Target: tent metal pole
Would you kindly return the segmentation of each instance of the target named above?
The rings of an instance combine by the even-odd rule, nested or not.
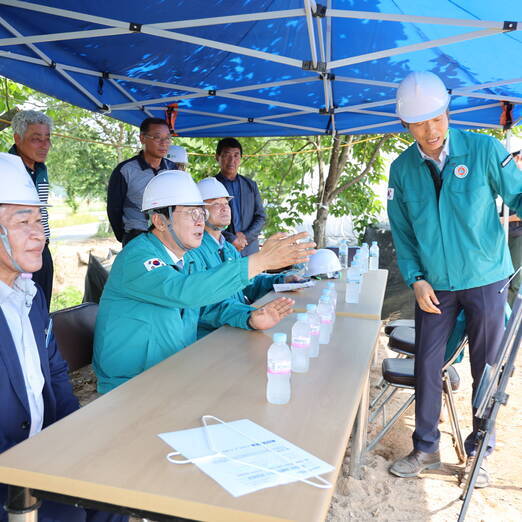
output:
[[[509,208],[507,204],[503,201],[503,210],[502,214],[504,219],[503,226],[507,241],[509,238]],[[511,144],[512,132],[511,128],[506,130],[505,139],[505,147],[509,154],[511,151]],[[519,267],[515,267],[515,269],[517,268]]]
[[[111,78],[109,78],[109,82],[118,90],[125,96],[131,100],[132,102],[136,102],[137,100],[125,89],[115,80]],[[147,109],[143,108],[143,112],[148,116],[153,118],[153,114]]]
[[[330,9],[328,15],[343,18],[351,18],[367,20],[374,20],[413,23],[425,23],[435,25],[447,25],[465,27],[492,28],[497,29],[503,29],[503,22],[454,18],[436,17],[432,17],[392,13],[387,13],[360,11],[334,9]]]
[[[461,109],[449,110],[450,115],[457,114],[479,110],[488,109],[486,108],[500,107],[502,103],[489,103],[491,104],[487,104],[473,107],[469,107]]]
[[[56,71],[63,77],[72,84],[83,94],[96,105],[100,108],[104,108],[104,104],[102,103],[86,89],[80,84],[58,65],[56,65]],[[28,47],[36,54],[45,62],[49,65],[52,63],[52,60],[44,53],[33,44],[28,44]],[[13,34],[17,36],[22,36],[20,32],[0,16],[0,24]]]
[[[492,82],[463,87],[459,87],[459,92],[475,91],[476,90],[489,88],[517,83],[522,83],[522,77],[514,79]]]
[[[366,85],[378,86],[394,88],[396,89],[400,83],[392,82],[388,82],[375,80],[371,80],[362,78],[356,78],[340,76],[336,76],[336,81]]]
[[[346,129],[342,129],[338,130],[338,134],[347,134],[352,133],[356,131],[366,130],[379,127],[385,126],[398,125],[400,124],[400,120],[396,119],[391,121],[368,125],[350,128]]]
[[[468,92],[459,90],[453,90],[452,93],[453,96],[460,96],[472,98],[477,98],[487,100],[498,100],[499,102],[503,101],[507,101],[513,103],[522,104],[522,97],[505,96],[501,95],[496,95]]]
[[[393,99],[381,100],[382,101],[364,103],[351,106],[343,107],[336,110],[337,113],[348,112],[357,109],[363,109],[388,105],[395,104],[396,101],[394,97]]]
[[[501,125],[491,124],[487,123],[475,122],[460,120],[450,119],[450,123],[469,126],[473,126],[481,128],[503,129]]]
[[[304,7],[307,25],[307,29],[308,33],[310,47],[313,69],[316,70],[318,61],[317,58],[317,52],[315,38],[315,34],[313,25],[312,12],[310,0],[304,0]]]
[[[377,52],[369,53],[353,57],[336,60],[329,63],[329,67],[333,69],[336,68],[398,55],[432,48],[455,43],[466,41],[502,33],[502,29],[486,29],[482,30],[469,32],[462,35],[457,35],[415,44],[396,47]]]
[[[309,131],[314,133],[323,134],[324,130],[318,128],[285,123],[268,120],[264,120],[263,118],[256,118],[254,123],[260,123],[268,125],[273,126],[283,127]],[[215,128],[224,126],[229,125],[234,125],[244,123],[248,123],[248,119],[243,119],[237,121],[206,125],[194,127],[179,129],[177,131],[178,135],[185,132],[191,132],[195,130],[201,130],[211,128]]]

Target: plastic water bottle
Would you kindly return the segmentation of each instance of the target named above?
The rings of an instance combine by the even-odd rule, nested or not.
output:
[[[292,358],[290,350],[286,342],[288,336],[284,333],[273,333],[273,343],[270,347],[267,354],[267,384],[266,397],[268,402],[274,404],[285,404],[289,402],[291,395],[291,387],[290,383],[291,371],[291,362]]]
[[[378,241],[373,241],[369,252],[370,256],[369,261],[369,270],[378,270],[379,268],[379,248],[377,242]]]
[[[320,327],[319,344],[328,344],[330,340],[332,319],[332,311],[329,296],[322,295],[319,301],[318,305],[317,310],[320,320]]]
[[[359,303],[359,298],[361,286],[361,274],[359,265],[358,260],[354,260],[354,261],[348,271],[347,278],[346,290],[345,301],[347,303]]]
[[[291,348],[292,360],[291,364],[293,372],[300,373],[306,373],[309,369],[309,354],[311,339],[310,325],[309,325],[307,313],[299,313],[297,316],[297,320],[292,329],[292,341]]]
[[[337,304],[337,293],[336,286],[334,282],[329,282],[327,283],[327,287],[329,290],[330,294],[330,298],[332,301],[332,307],[334,311],[335,312]]]
[[[348,244],[346,240],[341,240],[340,244],[339,245],[339,259],[341,266],[344,270],[348,268]]]
[[[309,353],[309,358],[314,358],[319,356],[320,347],[319,343],[320,327],[320,319],[317,313],[317,305],[313,304],[307,304],[306,308],[307,312],[308,320],[310,328],[311,339]]]
[[[336,316],[336,296],[333,295],[331,288],[325,288],[322,292],[321,296],[325,296],[329,298],[329,303],[331,311],[332,321],[330,327],[332,331],[335,320]],[[334,290],[333,290],[334,293],[336,291]]]
[[[360,250],[360,258],[359,258],[362,275],[368,272],[369,258],[369,247],[367,243],[363,243],[363,244]]]

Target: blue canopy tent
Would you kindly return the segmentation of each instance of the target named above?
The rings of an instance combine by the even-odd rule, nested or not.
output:
[[[170,117],[178,136],[264,136],[398,132],[403,129],[394,113],[395,90],[401,79],[411,70],[430,70],[441,76],[451,92],[451,118],[452,126],[500,128],[518,120],[522,98],[522,9],[520,0],[437,0],[323,0],[324,6],[312,0],[150,0],[144,3],[130,0],[30,0],[0,0],[0,74],[62,100],[137,125],[147,116]]]

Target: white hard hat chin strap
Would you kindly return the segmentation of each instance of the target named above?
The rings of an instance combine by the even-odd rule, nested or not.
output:
[[[222,232],[223,231],[228,227],[226,226],[220,226],[212,224],[207,220],[205,223],[211,230]]]
[[[0,239],[2,242],[5,250],[8,256],[12,263],[15,270],[21,273],[25,272],[16,261],[13,256],[12,252],[12,248],[9,242],[8,235],[8,231],[5,226],[0,224]]]
[[[173,226],[173,219],[172,206],[168,206],[168,212],[169,216],[168,221],[163,214],[159,214],[161,219],[162,219],[163,223],[167,225],[167,228],[172,238],[179,248],[183,250],[183,251],[187,251],[192,250],[192,247],[186,246],[181,240],[176,233]]]

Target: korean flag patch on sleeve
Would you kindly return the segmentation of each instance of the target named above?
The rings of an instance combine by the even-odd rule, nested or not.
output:
[[[150,271],[154,269],[162,266],[166,266],[166,263],[161,260],[157,258],[153,258],[148,260],[144,262],[144,265],[147,271]]]
[[[387,190],[387,199],[389,200],[393,200],[394,198],[394,188],[389,187]]]

